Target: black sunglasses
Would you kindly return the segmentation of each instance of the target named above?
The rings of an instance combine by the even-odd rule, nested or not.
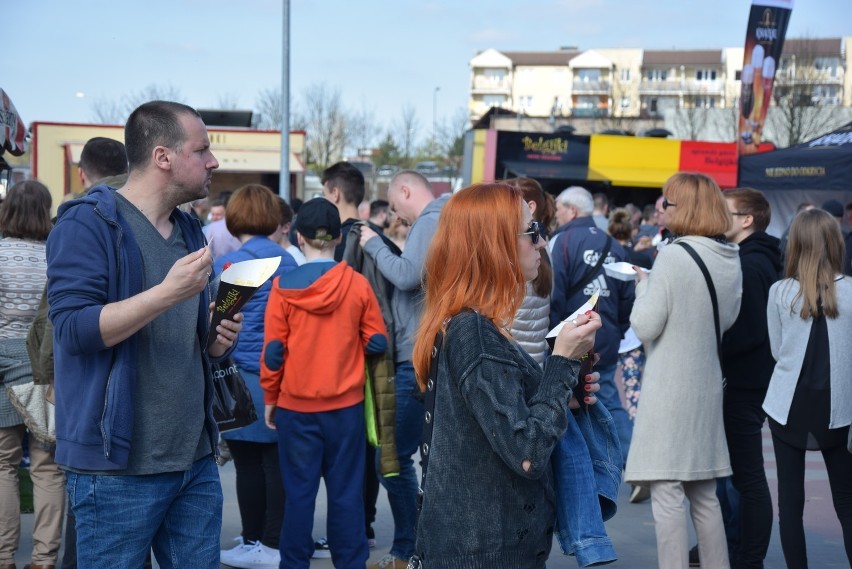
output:
[[[545,236],[544,229],[543,225],[537,221],[531,221],[528,227],[527,231],[521,233],[520,235],[530,235],[531,240],[533,245],[538,244],[540,238]]]
[[[677,204],[670,202],[664,197],[662,202],[662,206],[664,210],[665,210],[672,206],[676,206]]]

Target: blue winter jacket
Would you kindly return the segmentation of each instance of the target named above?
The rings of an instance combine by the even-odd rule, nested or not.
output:
[[[47,241],[49,316],[54,326],[54,341],[57,445],[55,459],[58,464],[83,471],[109,471],[126,469],[128,463],[133,423],[133,396],[136,379],[136,335],[132,336],[111,348],[104,345],[99,326],[100,313],[105,305],[126,299],[142,292],[142,256],[128,223],[118,213],[114,189],[103,184],[91,189],[86,196],[63,204],[58,211],[58,220]],[[189,251],[196,251],[205,245],[200,224],[187,213],[175,210],[172,217],[180,227]],[[212,414],[212,384],[206,352],[202,351],[205,374],[205,404],[211,448],[217,453],[218,430]],[[201,345],[206,345],[210,296],[209,285],[199,296],[197,331]]]
[[[226,254],[217,259],[214,264],[214,276],[220,276],[227,264],[262,258],[281,256],[281,261],[277,270],[268,281],[259,288],[242,310],[244,317],[242,329],[232,356],[249,388],[260,420],[248,426],[222,433],[224,439],[268,443],[274,443],[278,441],[277,433],[267,427],[262,419],[265,407],[263,397],[263,391],[259,384],[260,360],[264,338],[264,323],[265,311],[273,279],[294,270],[298,265],[293,257],[279,245],[265,236],[255,236],[244,243],[240,249]]]
[[[630,327],[629,318],[635,298],[635,283],[616,280],[606,275],[603,266],[587,280],[585,284],[569,298],[565,294],[596,264],[609,236],[597,227],[592,217],[580,217],[558,228],[552,237],[553,245],[550,251],[554,282],[551,298],[551,326],[555,326],[585,303],[589,296],[596,291],[600,293],[598,303],[595,309],[601,316],[603,327],[597,332],[594,350],[601,355],[599,367],[610,366],[617,362],[619,345],[624,333]],[[604,264],[627,261],[627,255],[623,247],[614,238]]]

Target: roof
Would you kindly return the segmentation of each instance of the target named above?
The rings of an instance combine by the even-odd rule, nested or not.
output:
[[[570,60],[581,53],[577,50],[557,50],[559,51],[537,52],[502,52],[502,54],[509,58],[515,66],[567,66]]]
[[[644,50],[642,66],[655,65],[722,65],[722,50],[668,50],[662,51]]]
[[[842,38],[798,38],[796,39],[787,39],[783,47],[782,55],[791,55],[815,57],[828,57],[832,56],[837,57],[841,56],[842,50]]]

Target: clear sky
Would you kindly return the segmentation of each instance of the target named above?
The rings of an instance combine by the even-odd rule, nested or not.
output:
[[[414,105],[423,135],[430,132],[436,100],[439,123],[466,106],[469,80],[468,60],[488,47],[511,51],[553,50],[569,45],[583,49],[610,47],[709,49],[742,46],[751,0],[419,0],[291,0],[291,91],[297,100],[308,85],[319,83],[340,87],[344,103],[350,108],[371,110],[385,129],[400,117],[405,104]],[[1,0],[3,25],[0,81],[26,124],[35,121],[89,122],[93,117],[92,105],[95,100],[119,100],[152,84],[175,88],[187,103],[198,108],[215,108],[223,98],[236,99],[240,108],[254,108],[258,92],[281,85],[282,0]],[[852,0],[797,0],[786,37],[832,37],[852,35]]]

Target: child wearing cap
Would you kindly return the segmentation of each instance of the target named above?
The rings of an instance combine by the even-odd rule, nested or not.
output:
[[[340,241],[340,220],[337,208],[324,198],[316,198],[302,205],[295,224],[299,244],[307,263],[274,280],[266,310],[260,380],[264,391],[266,425],[278,432],[281,473],[286,491],[285,508],[280,549],[283,566],[307,566],[314,551],[312,531],[316,495],[321,477],[325,479],[328,501],[327,536],[335,567],[364,567],[369,556],[367,540],[363,530],[364,508],[362,496],[366,441],[364,415],[365,354],[383,354],[387,347],[387,335],[378,302],[367,280],[343,262],[334,262],[335,245]]]

